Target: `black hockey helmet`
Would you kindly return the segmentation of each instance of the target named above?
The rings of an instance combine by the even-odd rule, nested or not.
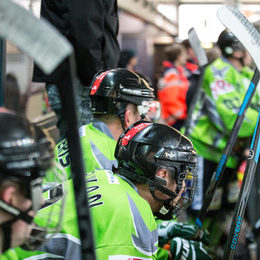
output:
[[[5,109],[1,108],[0,111],[0,186],[4,181],[8,180],[18,184],[24,196],[31,200],[32,206],[24,211],[21,210],[6,202],[0,198],[0,209],[8,213],[14,217],[12,219],[1,224],[4,236],[3,251],[7,250],[11,244],[11,225],[19,219],[29,224],[33,221],[33,217],[27,213],[31,210],[37,212],[42,205],[42,183],[45,172],[52,164],[54,154],[53,152],[53,148],[50,141],[40,128],[31,124],[28,120]]]
[[[245,49],[243,46],[235,36],[233,33],[226,29],[227,30],[222,31],[218,38],[217,43],[224,57],[228,57],[232,56],[233,52],[236,51],[244,51]]]
[[[164,202],[164,207],[156,215],[162,219],[171,219],[173,214],[179,213],[190,205],[193,199],[196,186],[196,173],[195,169],[197,161],[197,155],[191,142],[177,130],[169,126],[162,124],[153,123],[145,121],[139,121],[127,129],[120,137],[116,146],[115,155],[118,161],[118,170],[120,174],[135,182],[144,183],[149,184],[152,193],[155,198],[153,191],[157,189],[171,197],[171,199]],[[174,192],[164,187],[164,180],[156,176],[156,171],[161,168],[169,169],[178,187]],[[181,198],[176,205],[172,205],[172,201],[179,193],[183,188],[184,181],[185,183],[185,188]]]
[[[91,84],[91,88],[90,95],[92,102],[92,110],[94,114],[115,114],[119,115],[125,111],[122,108],[122,103],[124,108],[128,103],[132,103],[138,105],[136,106],[152,107],[151,111],[154,111],[155,106],[154,103],[158,103],[155,99],[154,89],[150,85],[146,77],[145,77],[139,73],[134,72],[124,68],[118,68],[100,72],[96,74]],[[144,109],[140,109],[141,112],[149,110],[150,109]]]
[[[5,178],[14,177],[21,178],[22,182],[44,176],[44,171],[50,167],[54,156],[53,149],[49,140],[39,127],[33,125],[28,120],[13,113],[0,113],[0,173],[1,179]]]
[[[25,188],[27,197],[33,200],[33,209],[36,210],[42,205],[38,198],[41,196],[32,196],[36,193],[41,193],[41,185],[42,179],[45,175],[45,170],[51,167],[54,156],[53,147],[50,141],[40,128],[32,124],[26,119],[13,113],[7,112],[3,112],[1,109],[0,114],[0,183],[6,179],[12,179],[19,183]]]

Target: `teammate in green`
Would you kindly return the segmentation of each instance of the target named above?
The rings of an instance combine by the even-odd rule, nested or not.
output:
[[[203,247],[202,242],[188,241],[183,239],[185,247],[179,248],[177,238],[173,239],[169,253],[158,255],[158,235],[155,217],[165,220],[171,220],[173,216],[190,205],[196,186],[196,169],[197,156],[190,141],[173,128],[165,125],[152,123],[147,121],[139,121],[129,128],[120,136],[116,147],[115,156],[118,161],[118,166],[111,171],[107,170],[99,170],[86,174],[87,190],[91,210],[97,258],[101,260],[148,259],[180,259],[188,253],[190,259],[211,259],[206,247]],[[35,252],[27,252],[17,248],[16,253],[23,259],[50,259],[54,258],[71,259],[80,259],[80,244],[73,193],[69,192],[64,213],[64,220],[62,232],[54,236]],[[66,185],[68,189],[72,190],[72,180],[67,180]],[[197,247],[193,247],[195,243],[199,243]],[[203,258],[195,257],[203,254]],[[34,254],[33,258],[29,257]]]
[[[24,244],[28,248],[33,248],[44,238],[41,234],[47,230],[41,229],[42,233],[33,233],[35,230],[33,221],[37,210],[41,207],[43,201],[42,190],[42,184],[45,171],[51,166],[53,159],[53,148],[46,136],[39,128],[33,125],[27,120],[6,109],[0,108],[0,255],[8,249]],[[9,255],[9,259],[13,258]]]
[[[244,73],[244,62],[246,51],[242,45],[234,35],[226,29],[219,36],[217,43],[222,53],[222,57],[218,58],[206,68],[202,88],[204,93],[203,99],[199,101],[192,116],[194,120],[189,138],[190,138],[198,154],[198,188],[191,209],[196,212],[202,207],[203,198],[211,180],[212,174],[216,169],[232,129],[247,90],[250,84],[250,73]],[[232,207],[236,201],[238,194],[238,187],[236,173],[236,168],[240,159],[244,151],[247,139],[252,136],[257,119],[258,111],[249,106],[246,112],[243,122],[238,135],[238,141],[235,148],[227,162],[224,176],[216,192],[210,207],[213,218],[211,218],[214,227],[217,222],[221,222],[214,232],[209,228],[211,234],[215,233],[216,244],[219,244],[220,234],[223,235],[224,224],[227,218],[228,209]],[[259,98],[257,94],[253,98],[252,102],[259,105]]]
[[[86,172],[91,172],[97,169],[112,169],[112,165],[117,163],[114,157],[114,152],[117,139],[124,130],[142,117],[150,117],[150,119],[158,118],[160,113],[159,107],[159,102],[155,100],[154,90],[143,76],[127,69],[122,69],[118,68],[97,73],[92,82],[90,95],[92,102],[92,111],[95,117],[92,123],[83,126],[79,129],[83,152],[83,158],[86,163]],[[67,172],[70,177],[70,164],[67,140],[64,139],[56,145],[56,159]]]

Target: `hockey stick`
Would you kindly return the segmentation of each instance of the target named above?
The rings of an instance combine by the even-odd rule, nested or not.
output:
[[[233,257],[239,237],[240,232],[245,211],[247,203],[250,193],[253,182],[256,169],[259,157],[260,149],[260,123],[259,119],[260,115],[260,109],[258,118],[250,149],[251,149],[251,154],[247,161],[247,165],[240,190],[239,195],[234,212],[231,226],[227,240],[227,243],[225,249],[224,255],[224,259],[233,259]]]
[[[9,0],[0,0],[0,37],[8,40],[29,55],[46,74],[52,73],[52,77],[56,80],[60,92],[64,116],[67,123],[70,127],[66,134],[69,145],[71,164],[73,175],[73,181],[76,204],[80,238],[81,238],[81,253],[82,259],[96,259],[95,255],[93,238],[90,215],[86,193],[86,187],[84,173],[84,167],[78,129],[77,115],[76,111],[74,89],[74,84],[76,77],[75,71],[73,49],[70,43],[53,27],[48,23],[38,19],[31,13],[20,6]],[[61,70],[63,73],[61,78]]]
[[[199,79],[195,88],[194,92],[194,96],[192,97],[188,112],[187,118],[186,118],[184,126],[185,130],[184,134],[185,136],[189,136],[191,129],[192,121],[192,114],[195,108],[195,106],[198,100],[200,100],[201,96],[201,88],[204,75],[204,73],[207,63],[208,65],[208,60],[205,52],[201,45],[200,41],[194,28],[191,28],[188,33],[188,36],[190,44],[197,58],[199,64],[199,68],[200,72]]]
[[[231,6],[224,6],[219,9],[217,13],[218,17],[223,24],[234,34],[245,47],[252,58],[255,62],[257,68],[252,79],[241,106],[235,122],[219,163],[216,170],[213,175],[211,182],[206,192],[202,207],[200,211],[196,220],[196,224],[200,227],[202,227],[202,224],[206,216],[207,211],[212,200],[217,187],[221,181],[226,164],[229,157],[237,139],[238,133],[243,121],[245,113],[249,105],[257,87],[260,78],[260,74],[258,68],[260,68],[260,51],[259,53],[260,36],[256,30],[253,26],[238,10]]]
[[[3,106],[4,104],[4,89],[5,83],[6,65],[6,43],[4,39],[0,39],[0,106]]]
[[[32,58],[46,74],[50,74],[64,59],[66,57],[72,53],[72,47],[55,29],[51,29],[48,23],[35,17],[28,11],[18,5],[6,0],[1,0],[0,25],[0,29],[1,37],[10,41]]]
[[[91,220],[90,211],[88,206],[87,189],[85,178],[85,169],[83,161],[81,145],[79,135],[79,131],[75,96],[74,92],[77,86],[75,81],[76,77],[76,69],[74,55],[73,52],[54,72],[51,76],[58,87],[61,99],[62,107],[62,113],[67,126],[69,126],[66,132],[66,137],[68,141],[71,164],[71,168],[73,183],[75,198],[77,213],[79,232],[81,240],[81,253],[82,259],[86,260],[91,259],[96,260]]]

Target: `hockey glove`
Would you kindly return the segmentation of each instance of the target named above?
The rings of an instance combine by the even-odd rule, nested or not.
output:
[[[171,242],[170,253],[171,251],[172,259],[177,260],[181,259],[184,260],[205,260],[214,259],[214,255],[210,250],[210,249],[206,247],[203,243],[199,241],[187,240],[179,237],[175,237]]]
[[[190,240],[196,240],[201,241],[208,246],[209,242],[209,232],[206,230],[202,230],[198,228],[198,227],[194,225],[188,224],[179,223],[174,221],[164,221],[158,225],[159,245],[163,247],[164,245],[168,243],[168,241],[174,238],[175,237],[179,237]]]

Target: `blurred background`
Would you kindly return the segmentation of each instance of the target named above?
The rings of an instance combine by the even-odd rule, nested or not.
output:
[[[165,59],[163,50],[165,46],[186,39],[189,28],[194,27],[201,41],[204,48],[208,49],[212,47],[219,34],[224,28],[216,16],[216,12],[219,7],[224,4],[234,4],[255,26],[260,28],[260,1],[254,0],[242,0],[226,1],[210,0],[206,1],[200,0],[118,0],[119,18],[119,33],[118,38],[121,49],[129,49],[134,50],[138,58],[136,69],[150,78],[155,86],[160,73],[161,62]],[[44,101],[44,87],[39,84],[31,83],[32,67],[32,61],[15,47],[7,42],[6,47],[6,74],[10,74],[16,78],[22,99],[22,106],[29,118],[33,119],[45,113],[48,109]],[[40,0],[13,0],[32,12],[38,17],[40,13]]]

